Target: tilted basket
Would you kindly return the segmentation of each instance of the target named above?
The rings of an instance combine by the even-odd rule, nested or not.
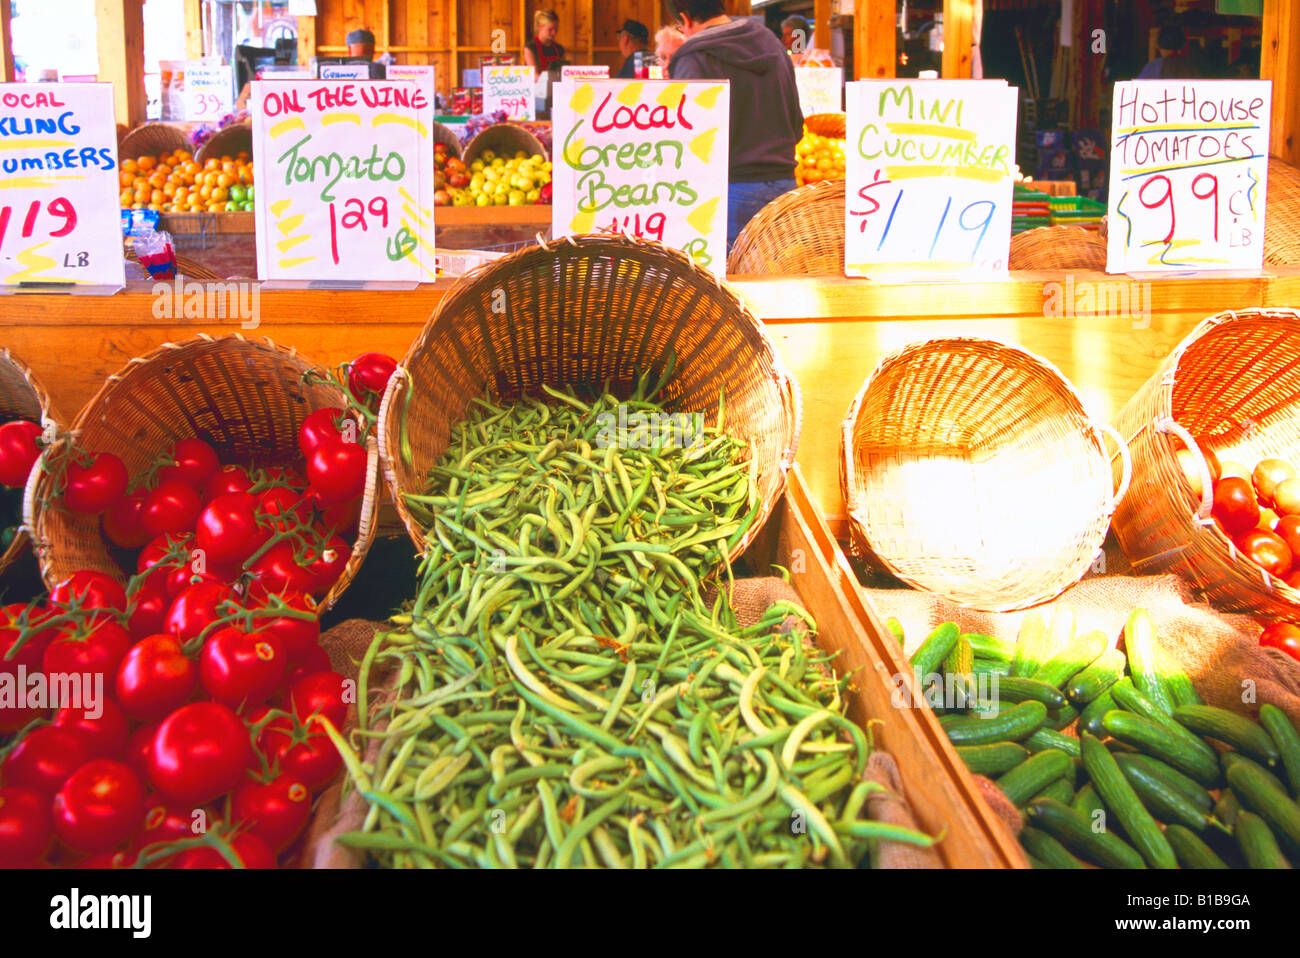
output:
[[[39,424],[47,435],[53,435],[60,425],[58,417],[52,406],[50,398],[31,371],[5,347],[0,347],[0,424],[15,420],[25,420]],[[28,544],[29,538],[25,528],[20,528],[8,547],[0,557],[0,575],[22,555]]]
[[[845,180],[825,180],[806,185],[781,195],[764,206],[742,229],[728,257],[727,272],[731,275],[756,275],[843,274],[845,238]]]
[[[598,387],[607,382],[616,396],[630,393],[638,375],[648,370],[656,380],[673,352],[675,369],[659,397],[671,412],[703,413],[706,422],[716,422],[721,391],[725,391],[725,424],[730,433],[751,443],[762,506],[758,516],[731,554],[738,556],[760,528],[783,491],[799,438],[800,412],[798,386],[785,369],[763,327],[730,289],[680,251],[624,237],[580,236],[522,250],[465,274],[445,297],[390,382],[379,416],[380,457],[398,511],[417,548],[424,549],[424,531],[406,508],[405,495],[424,492],[429,471],[447,447],[452,426],[463,417],[471,398],[491,395],[503,401],[540,393],[543,385],[558,388]],[[412,457],[401,458],[404,434]]]
[[[195,155],[195,161],[202,166],[210,159],[219,159],[224,156],[236,157],[240,152],[252,155],[252,131],[251,120],[229,125],[218,130],[200,147]]]
[[[118,153],[120,159],[135,159],[142,156],[156,156],[172,153],[177,150],[188,150],[191,144],[188,136],[183,128],[169,123],[152,122],[140,125],[129,132],[120,140]]]
[[[833,139],[846,139],[846,116],[843,112],[814,114],[804,118],[804,125],[812,134]]]
[[[472,138],[464,148],[461,158],[467,166],[480,157],[484,151],[491,150],[498,156],[508,159],[521,149],[529,156],[540,155],[549,160],[547,152],[543,144],[533,133],[522,127],[508,123],[498,123],[484,129]]]
[[[463,152],[463,148],[460,140],[452,130],[445,125],[435,121],[432,128],[433,140],[435,144],[440,143],[444,145],[448,156],[460,158]]]
[[[1106,240],[1095,232],[1076,226],[1062,225],[1040,227],[1024,231],[1011,237],[1008,266],[1010,270],[1082,270],[1105,271],[1107,254]]]
[[[848,514],[853,551],[913,586],[940,594],[960,604],[988,611],[1010,611],[1048,601],[1079,580],[1098,555],[1112,515],[1128,484],[1127,468],[1116,491],[1102,433],[1119,441],[1113,430],[1088,418],[1075,388],[1050,363],[1013,345],[975,338],[942,338],[913,343],[881,359],[851,406],[842,427],[841,482]]]

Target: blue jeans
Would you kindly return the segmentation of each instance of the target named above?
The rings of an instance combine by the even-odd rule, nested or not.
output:
[[[768,203],[780,195],[796,188],[796,181],[792,178],[760,182],[731,182],[728,188],[728,216],[727,249],[729,254],[742,228]]]

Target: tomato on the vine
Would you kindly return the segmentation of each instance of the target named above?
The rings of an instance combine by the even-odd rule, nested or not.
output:
[[[196,685],[197,673],[194,662],[185,656],[177,639],[169,634],[156,634],[140,640],[127,652],[117,673],[115,686],[116,696],[123,710],[134,719],[148,721],[162,719],[188,700]]]
[[[232,799],[232,820],[248,826],[250,831],[264,840],[274,853],[281,853],[301,834],[308,824],[311,808],[311,795],[308,787],[293,776],[283,773],[266,783],[248,777],[234,792]]]
[[[125,764],[109,759],[96,759],[85,764],[69,777],[55,796],[52,808],[54,832],[63,843],[75,851],[90,853],[106,851],[120,844],[135,831],[143,817],[145,791],[137,775]]]
[[[203,500],[205,504],[223,495],[249,492],[255,483],[244,467],[235,465],[227,465],[219,468],[208,481],[203,493]]]
[[[249,732],[238,716],[226,706],[215,702],[200,702],[183,706],[163,720],[154,736],[149,755],[149,777],[160,793],[175,801],[202,805],[222,795],[238,783],[247,764],[250,750]]]
[[[275,636],[280,642],[289,661],[296,662],[315,648],[319,648],[320,630],[319,619],[315,614],[315,609],[301,593],[285,593],[280,596],[281,601],[296,611],[310,613],[310,618],[283,616],[272,618],[260,617],[256,620],[258,630]],[[250,608],[260,608],[266,605],[265,601],[252,600],[246,603]]]
[[[123,496],[128,484],[128,473],[121,459],[112,453],[100,452],[91,456],[86,464],[72,462],[67,467],[65,475],[66,482],[63,498],[65,506],[73,511],[89,514],[100,514]]]
[[[17,686],[20,666],[29,674],[42,669],[42,658],[53,636],[49,629],[31,635],[10,658],[10,651],[22,636],[24,620],[30,622],[32,617],[26,615],[26,607],[21,604],[11,604],[0,608],[0,675],[6,676]],[[29,706],[0,706],[0,733],[8,733],[17,731],[44,714],[45,709]],[[46,613],[36,613],[35,619],[46,618]]]
[[[151,575],[140,585],[130,603],[128,622],[128,628],[133,638],[140,639],[162,631],[167,611],[173,599],[167,591],[165,577],[155,575]]]
[[[146,798],[144,815],[141,827],[129,845],[135,852],[161,842],[171,842],[194,837],[204,830],[196,825],[195,809],[189,805],[171,802],[156,794],[151,794]]]
[[[251,564],[250,571],[261,588],[270,593],[297,592],[310,594],[316,587],[315,577],[297,561],[293,545],[288,541],[282,541],[273,545]]]
[[[25,485],[31,470],[40,453],[36,440],[41,436],[41,427],[36,423],[19,420],[15,420],[0,426],[0,484],[13,488],[18,488]]]
[[[246,632],[240,628],[228,626],[219,629],[207,639],[200,654],[199,663],[200,680],[204,689],[213,700],[237,709],[262,703],[276,690],[286,670],[287,657],[279,640],[273,634],[261,631]]]
[[[349,692],[347,681],[340,673],[332,671],[323,671],[304,677],[291,688],[289,695],[290,710],[304,721],[317,714],[324,716],[337,728],[342,727],[347,713]]]
[[[215,498],[203,508],[197,519],[195,540],[198,548],[204,550],[208,560],[220,564],[239,565],[251,556],[269,538],[269,530],[258,522],[256,514],[259,499],[248,493],[232,493]]]
[[[216,453],[212,446],[203,440],[191,438],[176,441],[170,455],[171,463],[159,470],[158,477],[161,482],[175,480],[184,482],[201,493],[218,468],[218,461]]]
[[[193,486],[183,481],[173,479],[161,482],[146,496],[141,516],[142,525],[149,534],[155,537],[169,533],[186,534],[193,529],[201,507],[200,495]]]
[[[348,364],[347,382],[349,390],[356,399],[361,400],[365,398],[367,392],[382,394],[385,390],[391,377],[396,370],[397,364],[393,358],[382,353],[372,352],[363,354]]]
[[[281,716],[272,719],[264,726],[258,739],[258,749],[271,767],[302,782],[310,789],[317,790],[328,784],[343,766],[341,757],[329,738],[316,722],[307,723]],[[255,725],[270,711],[264,708],[251,716],[250,721]]]
[[[137,549],[149,543],[150,535],[143,525],[142,516],[145,500],[150,490],[139,490],[124,496],[116,501],[103,513],[101,524],[105,537],[116,546],[125,549]]]
[[[362,494],[365,488],[367,459],[366,447],[360,443],[336,441],[317,446],[307,457],[307,475],[319,503],[325,506],[346,501]]]
[[[30,788],[48,795],[54,794],[73,773],[91,758],[82,739],[68,729],[47,725],[34,728],[13,746],[0,769],[5,784]]]
[[[310,501],[297,491],[285,486],[275,486],[258,495],[256,509],[264,518],[276,532],[287,531],[311,516]]]
[[[308,549],[309,559],[306,568],[314,576],[316,584],[315,591],[320,593],[327,592],[338,580],[343,573],[351,555],[351,547],[343,540],[336,535],[330,537],[322,549],[312,548]]]
[[[51,590],[49,598],[54,605],[66,606],[76,601],[80,608],[101,609],[115,611],[125,611],[127,606],[126,590],[121,583],[105,573],[89,570],[81,570],[74,573],[60,582]]]
[[[143,724],[131,732],[124,753],[124,761],[141,777],[142,781],[150,781],[149,758],[158,727],[161,723],[154,722]]]
[[[1287,622],[1275,622],[1265,628],[1259,639],[1259,644],[1264,647],[1274,648],[1300,661],[1300,625]]]
[[[100,619],[81,626],[64,628],[48,646],[42,657],[42,666],[47,676],[80,674],[84,676],[99,673],[104,674],[106,686],[111,683],[122,660],[132,643],[129,633],[116,622]]]
[[[201,581],[184,587],[176,596],[169,608],[164,621],[164,630],[176,637],[182,645],[197,637],[214,622],[222,617],[220,605],[232,597],[231,589],[223,583],[212,581]]]
[[[97,705],[98,717],[91,718],[86,708],[65,707],[58,710],[53,721],[54,727],[66,730],[79,738],[90,758],[119,758],[126,748],[129,736],[129,727],[127,718],[121,707],[111,698],[105,697]]]
[[[298,682],[307,677],[322,672],[331,671],[332,665],[328,653],[317,643],[293,661],[283,680],[279,698],[287,703],[289,699],[289,692]]]
[[[341,441],[340,423],[355,431],[355,421],[344,417],[344,410],[336,407],[326,407],[314,411],[305,418],[299,430],[299,446],[304,456],[309,456],[319,445]]]
[[[41,858],[49,847],[53,829],[49,795],[21,786],[0,787],[0,863],[19,863]]]
[[[251,832],[244,832],[228,842],[245,869],[275,869],[276,864],[273,852],[264,840]],[[186,850],[176,856],[171,867],[181,869],[228,869],[232,867],[222,854],[212,847],[200,847]]]

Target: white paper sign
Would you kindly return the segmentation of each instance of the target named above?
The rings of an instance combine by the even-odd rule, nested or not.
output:
[[[0,125],[0,284],[11,286],[29,283],[63,283],[120,288],[126,282],[118,201],[120,192],[113,90],[109,83],[0,84],[0,104],[6,121]]]
[[[184,111],[186,121],[196,121],[213,122],[230,113],[232,108],[231,77],[231,68],[217,63],[206,63],[199,61],[187,61],[184,70]]]
[[[432,89],[434,85],[434,65],[407,65],[391,64],[386,69],[386,79],[391,80],[407,79],[416,81],[423,87],[427,84],[428,89]]]
[[[1109,188],[1107,271],[1112,272],[1185,272],[1191,270],[1258,270],[1262,269],[1272,83],[1265,81],[1189,81],[1155,80],[1115,84]]]
[[[259,276],[266,280],[420,282],[435,279],[433,203],[432,99],[413,81],[318,81],[254,82],[250,104],[253,120],[254,160],[258,174],[255,211]]]
[[[566,65],[561,67],[561,79],[565,80],[574,79],[609,79],[610,69],[609,65]]]
[[[535,118],[535,71],[531,66],[490,66],[483,69],[483,114],[490,115],[504,109],[507,119],[531,121]]]
[[[370,79],[371,69],[368,63],[317,63],[317,75],[319,79],[346,79],[361,80]]]
[[[845,271],[848,276],[904,275],[950,279],[978,279],[1006,273],[1010,239],[1015,150],[1016,91],[1003,81],[939,80],[879,80],[848,83]]]
[[[729,154],[729,82],[711,81],[566,80],[556,84],[553,111],[554,176],[553,236],[608,231],[649,238],[683,250],[702,266],[721,274],[725,271],[727,223],[727,177]]]
[[[843,112],[843,72],[842,68],[808,67],[794,67],[801,111],[805,117],[823,113],[836,113]]]

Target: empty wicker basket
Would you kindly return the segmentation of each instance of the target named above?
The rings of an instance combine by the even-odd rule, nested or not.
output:
[[[114,374],[81,411],[70,429],[82,450],[112,452],[122,459],[132,477],[142,472],[178,439],[196,436],[212,444],[223,464],[291,465],[301,457],[296,438],[303,419],[317,408],[346,405],[343,390],[332,384],[304,385],[302,377],[313,365],[292,351],[268,341],[252,341],[235,334],[217,338],[202,335],[186,342],[165,344]],[[43,579],[50,587],[78,569],[98,570],[125,580],[102,536],[98,517],[74,513],[46,500],[52,488],[52,475],[39,467],[29,484],[24,517],[33,534]],[[343,574],[320,603],[322,609],[331,607],[353,579],[373,538],[377,500],[377,443],[369,436],[369,468],[358,535]],[[57,462],[58,448],[50,452]]]
[[[468,165],[480,157],[485,150],[492,150],[496,155],[509,159],[522,149],[529,156],[540,155],[549,159],[545,148],[539,139],[525,128],[510,123],[498,123],[484,129],[476,135],[466,144],[462,156],[463,161]]]
[[[791,274],[825,274],[842,275],[845,243],[845,180],[826,180],[807,185],[785,193],[763,207],[740,232],[728,258],[727,271],[730,275]]]
[[[30,370],[4,347],[0,347],[0,424],[19,419],[40,424],[47,435],[53,435],[59,426],[59,422],[48,395]],[[29,540],[25,530],[21,529],[0,557],[0,573],[4,572],[25,550]]]
[[[1204,444],[1221,458],[1252,469],[1259,460],[1275,456],[1300,464],[1300,312],[1253,309],[1225,313],[1206,319],[1177,346],[1151,378],[1118,414],[1116,425],[1131,446],[1133,457],[1133,490],[1114,517],[1115,534],[1135,569],[1144,574],[1173,571],[1190,580],[1212,603],[1224,608],[1296,619],[1300,593],[1244,558],[1212,520],[1210,496],[1196,497],[1175,456],[1184,445],[1203,463],[1199,448]]]
[[[851,406],[842,427],[841,480],[850,522],[850,543],[853,550],[908,583],[978,609],[1004,612],[1048,601],[1081,578],[1099,552],[1117,502],[1124,496],[1128,475],[1113,490],[1111,469],[1101,434],[1114,431],[1089,419],[1074,388],[1050,363],[1014,346],[973,338],[943,338],[914,343],[882,359]]]
[[[798,444],[800,413],[797,385],[785,369],[762,326],[732,291],[678,250],[622,237],[583,236],[521,250],[463,276],[446,296],[390,382],[379,417],[380,456],[399,513],[417,547],[424,549],[423,530],[406,509],[405,494],[424,491],[427,474],[447,446],[452,426],[461,419],[472,397],[490,394],[504,400],[541,392],[539,387],[599,386],[608,381],[616,394],[629,393],[639,372],[661,373],[670,349],[676,353],[675,372],[660,396],[672,411],[704,413],[707,421],[716,421],[721,389],[725,391],[727,428],[735,436],[751,441],[763,509],[733,553],[738,555],[762,526],[782,493]],[[413,454],[407,462],[399,454],[404,429]]]
[[[1009,254],[1009,270],[1084,270],[1105,271],[1107,254],[1106,240],[1096,232],[1077,226],[1044,226],[1012,235]]]
[[[124,159],[133,159],[143,156],[156,156],[190,148],[190,139],[183,128],[168,123],[155,122],[140,125],[124,136],[119,145],[119,158]]]

